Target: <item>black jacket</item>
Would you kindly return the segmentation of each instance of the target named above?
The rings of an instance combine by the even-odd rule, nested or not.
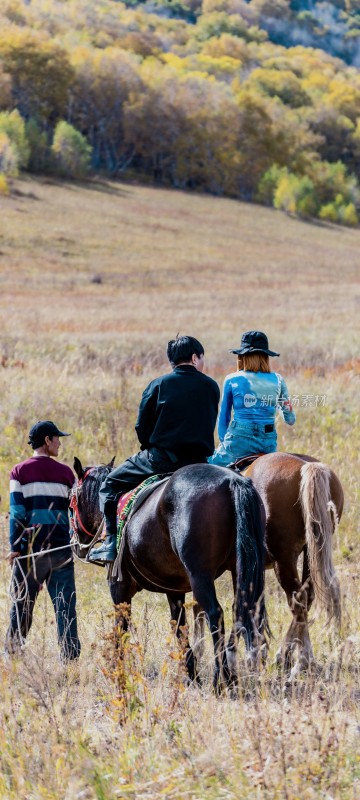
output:
[[[211,378],[198,371],[193,365],[179,365],[170,373],[153,380],[144,391],[139,409],[138,419],[135,427],[142,449],[155,448],[165,452],[176,461],[183,463],[195,463],[203,460],[214,452],[214,433],[217,417],[220,394],[218,384]]]

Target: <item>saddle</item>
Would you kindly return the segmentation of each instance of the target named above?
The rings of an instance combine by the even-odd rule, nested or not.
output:
[[[120,496],[117,507],[117,547],[119,547],[124,529],[131,516],[135,513],[149,495],[161,484],[169,479],[169,475],[156,475],[148,477],[138,486],[126,493]]]
[[[242,474],[246,469],[249,466],[257,459],[266,453],[261,453],[251,454],[247,455],[235,460],[235,461],[228,465],[228,468],[241,473]]]
[[[170,474],[166,475],[156,475],[146,478],[139,486],[120,496],[117,507],[117,555],[113,565],[111,577],[116,577],[119,582],[122,578],[121,565],[125,542],[125,529],[130,519],[143,503],[159,485],[169,480]]]

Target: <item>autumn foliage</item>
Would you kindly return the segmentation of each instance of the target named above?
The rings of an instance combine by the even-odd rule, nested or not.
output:
[[[203,0],[159,0],[146,2],[105,0],[54,2],[50,0],[4,0],[0,16],[0,173],[11,179],[21,169],[56,172],[66,177],[83,177],[91,170],[190,189],[271,204],[288,212],[349,225],[358,224],[360,161],[360,75],[356,66],[360,52],[360,4],[355,0],[338,0],[336,4],[282,0]]]

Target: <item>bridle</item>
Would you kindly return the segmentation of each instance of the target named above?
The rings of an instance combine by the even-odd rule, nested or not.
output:
[[[78,503],[83,483],[88,476],[97,467],[90,467],[85,472],[83,476],[75,483],[70,492],[69,501],[69,517],[71,533],[71,545],[79,547],[79,549],[87,549],[91,548],[100,535],[104,524],[104,517],[102,517],[100,524],[95,532],[87,530],[82,521],[79,511]],[[79,531],[83,533],[92,540],[87,544],[81,543],[79,536]]]

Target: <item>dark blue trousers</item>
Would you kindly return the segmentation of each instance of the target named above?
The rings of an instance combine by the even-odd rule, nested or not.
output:
[[[6,637],[6,648],[10,653],[19,648],[21,639],[25,639],[32,625],[34,606],[42,584],[45,583],[55,610],[58,638],[62,661],[69,661],[79,657],[81,648],[77,628],[75,579],[74,574],[74,564],[72,558],[68,563],[64,563],[64,556],[61,552],[49,553],[44,552],[20,561],[14,568],[12,584],[14,595],[14,600],[10,612],[10,623]]]
[[[172,461],[159,451],[154,448],[150,450],[141,451],[130,457],[122,464],[111,471],[106,477],[101,485],[99,494],[100,502],[100,508],[104,513],[107,532],[116,536],[117,528],[116,516],[117,504],[120,495],[125,493],[135,488],[148,477],[158,474],[168,474],[173,472],[184,464]]]

